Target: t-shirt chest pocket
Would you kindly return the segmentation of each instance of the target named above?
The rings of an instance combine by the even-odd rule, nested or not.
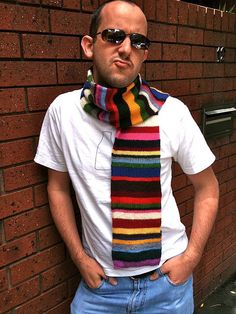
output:
[[[103,131],[102,134],[101,139],[97,146],[96,150],[94,166],[96,171],[110,171],[111,167],[111,158],[113,141],[112,138],[112,132],[110,131]]]

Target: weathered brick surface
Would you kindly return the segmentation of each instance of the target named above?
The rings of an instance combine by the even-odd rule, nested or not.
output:
[[[26,280],[27,279],[35,276],[59,263],[63,262],[65,258],[65,254],[64,245],[60,244],[44,251],[38,253],[28,258],[23,259],[22,261],[10,267],[11,281],[12,285],[15,285]]]
[[[26,162],[32,160],[34,156],[34,145],[32,139],[26,139],[24,140],[19,140],[15,141],[7,142],[0,144],[0,163],[2,167],[23,162]]]
[[[20,259],[21,258],[28,256],[35,252],[36,252],[36,237],[35,233],[31,233],[33,234],[28,235],[16,240],[8,242],[7,243],[2,245],[0,249],[0,267],[7,265]]]
[[[71,262],[50,215],[46,187],[47,171],[33,162],[40,129],[46,109],[57,95],[80,88],[85,80],[87,70],[92,64],[82,53],[80,45],[82,35],[87,33],[91,12],[105,0],[21,0],[17,1],[0,1],[0,197],[0,313],[9,314],[69,314],[69,305],[78,285],[80,277],[76,267]],[[202,120],[201,106],[209,104],[234,104],[236,97],[236,19],[235,14],[173,0],[137,0],[136,3],[142,7],[148,18],[148,35],[152,42],[148,60],[141,69],[141,75],[154,86],[179,98],[188,106],[196,122],[201,126]],[[235,211],[236,201],[236,118],[233,124],[234,132],[230,135],[209,140],[209,144],[217,158],[213,167],[220,184],[220,198],[219,211],[216,222],[200,263],[194,273],[195,304],[199,304],[206,296],[235,271],[236,255]],[[172,184],[179,206],[181,218],[189,236],[191,229],[194,203],[193,196],[193,189],[178,164],[174,162],[173,167],[174,174]],[[224,63],[216,63],[216,50],[217,46],[224,46],[226,50]]]
[[[12,88],[10,89],[0,89],[0,114],[9,113],[23,112],[26,108],[25,103],[25,93],[23,88]]]
[[[27,210],[33,208],[33,194],[31,186],[30,188],[25,189],[16,191],[16,192],[6,194],[1,196],[0,201],[0,219],[14,215]]]
[[[20,44],[19,37],[17,34],[13,33],[8,33],[2,32],[4,33],[1,33],[0,53],[0,58],[19,58],[20,56]]]
[[[50,215],[48,206],[47,206],[40,208],[23,213],[5,220],[4,222],[5,236],[6,240],[8,241],[21,236],[28,233],[42,228],[43,227],[48,226],[51,222],[52,224],[52,220]]]

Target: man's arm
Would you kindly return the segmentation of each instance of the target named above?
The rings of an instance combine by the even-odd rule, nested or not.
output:
[[[78,232],[71,198],[70,193],[70,181],[68,173],[64,172],[60,172],[53,170],[49,169],[48,174],[48,190],[49,202],[52,216],[59,232],[63,239],[70,253],[71,257],[75,264],[78,268],[82,276],[89,287],[95,288],[99,285],[101,281],[101,277],[106,278],[106,276],[101,266],[93,259],[86,254],[83,248],[80,237]]]
[[[192,228],[188,246],[184,253],[169,260],[161,267],[162,273],[167,273],[172,281],[177,284],[185,281],[189,276],[200,260],[205,246],[215,221],[218,205],[219,192],[218,183],[211,167],[210,167],[197,174],[187,176],[193,185],[195,190],[194,205],[194,212]]]

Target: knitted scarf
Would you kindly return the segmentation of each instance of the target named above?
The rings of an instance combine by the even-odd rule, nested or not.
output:
[[[149,86],[139,75],[127,88],[107,88],[97,84],[93,80],[92,73],[89,69],[88,78],[81,93],[81,104],[85,111],[100,120],[112,124],[116,129],[116,134],[112,152],[111,167],[111,200],[112,222],[112,257],[114,268],[122,268],[158,265],[161,257],[161,197],[160,174],[160,137],[158,119],[158,111],[169,96]]]

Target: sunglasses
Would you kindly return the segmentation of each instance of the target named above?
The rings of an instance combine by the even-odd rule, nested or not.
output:
[[[148,38],[141,34],[137,33],[128,34],[123,31],[124,30],[116,29],[106,29],[101,32],[99,32],[95,34],[96,36],[100,34],[101,34],[102,39],[107,42],[119,45],[120,44],[124,41],[127,36],[129,36],[131,43],[131,45],[137,49],[147,50],[148,49],[150,45],[150,41]]]

